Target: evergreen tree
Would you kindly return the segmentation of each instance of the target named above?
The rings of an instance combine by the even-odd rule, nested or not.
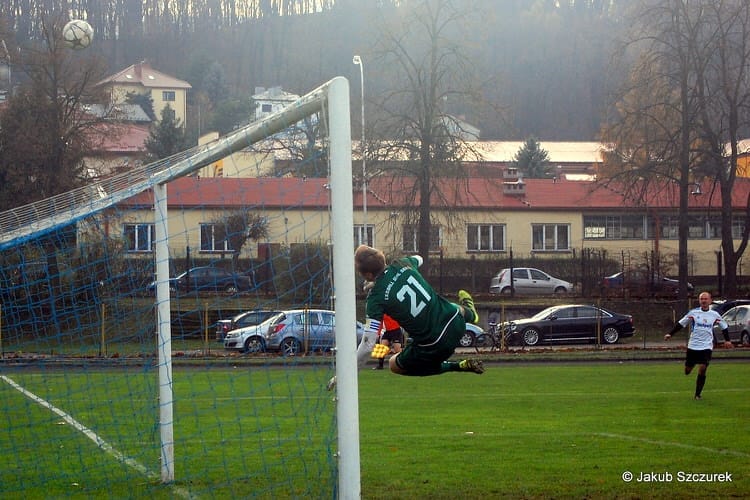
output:
[[[146,114],[150,120],[155,121],[156,117],[154,110],[153,104],[153,100],[150,94],[144,93],[132,92],[128,92],[125,97],[125,101],[129,104],[139,105],[143,110]]]
[[[512,165],[516,167],[526,178],[546,178],[550,177],[550,170],[549,159],[547,151],[541,148],[537,139],[533,137],[529,137],[513,158]]]
[[[187,145],[184,131],[181,125],[180,120],[176,118],[174,112],[168,104],[161,112],[161,120],[156,124],[152,126],[145,145],[150,157],[154,160],[161,159],[170,156],[186,149]]]

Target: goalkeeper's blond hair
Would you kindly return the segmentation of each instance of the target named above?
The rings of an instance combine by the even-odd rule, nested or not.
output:
[[[385,255],[382,251],[366,245],[360,245],[355,251],[355,263],[356,269],[360,274],[369,273],[375,276],[377,276],[385,269],[386,265]]]

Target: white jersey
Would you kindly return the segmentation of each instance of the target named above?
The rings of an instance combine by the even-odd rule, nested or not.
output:
[[[699,306],[688,312],[679,322],[684,327],[690,327],[690,336],[687,348],[694,350],[704,350],[713,348],[713,326],[718,323],[722,330],[728,328],[728,326],[719,313],[713,310],[704,311]]]

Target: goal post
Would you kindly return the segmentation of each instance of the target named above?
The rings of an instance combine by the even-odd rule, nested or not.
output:
[[[350,329],[356,322],[354,259],[352,244],[353,207],[350,117],[348,81],[342,79],[331,83],[329,97],[331,176],[333,257],[335,307],[337,319],[336,326],[336,373],[338,384],[337,415],[339,447],[339,498],[360,499],[360,475],[358,385],[355,338]]]
[[[295,199],[296,194],[278,193],[277,200],[289,195],[293,208],[281,207],[274,223],[286,231],[281,238],[297,245],[328,244],[330,255],[317,254],[319,260],[331,261],[330,284],[330,296],[335,314],[335,373],[338,382],[335,394],[335,448],[328,458],[337,466],[331,477],[335,477],[336,485],[331,493],[342,499],[357,499],[361,497],[360,471],[358,381],[357,374],[355,325],[357,325],[355,274],[352,232],[353,224],[353,198],[349,90],[349,81],[343,77],[336,77],[305,95],[282,110],[207,144],[195,147],[171,157],[121,173],[104,177],[82,188],[31,204],[0,213],[0,278],[14,284],[20,268],[23,274],[38,264],[40,277],[31,282],[31,272],[23,276],[24,284],[16,286],[4,295],[10,302],[7,308],[4,297],[0,313],[0,347],[3,355],[0,359],[0,371],[6,366],[5,351],[14,349],[19,359],[23,359],[23,352],[48,352],[50,357],[63,358],[72,351],[77,359],[87,359],[90,344],[100,341],[99,353],[105,352],[105,331],[118,330],[118,321],[125,326],[128,336],[122,344],[132,344],[134,338],[147,350],[153,347],[155,328],[156,338],[156,363],[158,387],[152,387],[142,372],[128,373],[130,361],[124,360],[116,369],[125,368],[124,376],[89,369],[88,361],[73,363],[74,368],[65,360],[60,361],[61,370],[69,370],[71,375],[52,379],[43,364],[39,375],[30,370],[19,375],[20,381],[9,375],[0,377],[0,394],[16,391],[23,397],[30,399],[39,407],[51,409],[62,416],[76,428],[84,430],[83,434],[117,460],[128,466],[137,474],[146,474],[149,480],[157,476],[162,484],[200,484],[208,491],[219,491],[236,496],[247,496],[248,490],[237,490],[231,481],[220,484],[221,490],[215,490],[206,476],[225,477],[212,469],[208,475],[199,468],[208,466],[195,457],[180,456],[191,439],[210,439],[202,434],[195,436],[180,436],[186,426],[174,426],[187,416],[183,411],[175,411],[174,402],[184,400],[186,392],[191,397],[206,398],[202,388],[206,380],[194,381],[188,389],[182,381],[185,372],[173,371],[173,352],[176,333],[173,328],[175,321],[174,295],[170,289],[176,248],[188,241],[196,246],[194,234],[176,234],[180,225],[187,226],[187,215],[183,214],[181,219],[175,219],[175,197],[178,190],[176,184],[184,191],[189,183],[210,182],[194,176],[202,169],[288,129],[306,117],[318,116],[326,134],[322,147],[327,149],[328,183],[318,185],[327,187],[328,208]],[[72,246],[64,256],[45,255],[44,251],[62,253],[52,248],[69,246],[70,235],[66,232],[72,224],[80,234],[84,226],[109,232],[111,222],[116,216],[119,225],[117,230],[122,231],[122,221],[131,217],[130,232],[120,236],[116,245],[132,245],[130,257],[151,257],[138,259],[121,259],[122,249],[114,250],[107,247],[109,240],[86,247],[83,243]],[[249,394],[247,401],[256,406],[250,413],[255,416],[252,423],[258,430],[258,442],[263,446],[266,440],[262,434],[270,427],[277,434],[284,423],[268,424],[268,416],[264,401],[271,400],[276,405],[296,404],[297,400],[311,399],[312,412],[319,411],[318,402],[331,404],[331,393],[309,397],[309,389],[305,389],[305,398],[278,396],[275,385],[269,389],[270,394]],[[128,408],[130,419],[116,413],[124,403],[120,400],[105,402],[96,410],[89,408],[75,396],[66,402],[66,394],[76,395],[82,388],[94,392],[101,391],[111,397],[106,391],[154,391],[158,402],[154,408],[150,407],[148,394],[134,392],[128,396],[134,401],[125,406],[138,407],[138,414],[134,408]],[[152,281],[150,310],[141,295],[132,300],[133,270],[130,263],[120,265],[118,259],[124,262],[137,262],[148,270],[139,269],[144,275],[151,271]],[[144,454],[149,448],[142,444],[152,439],[147,430],[150,410],[157,411],[160,476],[149,471],[149,457]],[[268,445],[279,457],[302,455],[307,458],[311,452],[305,444],[293,451],[287,450],[289,438],[278,438]],[[131,437],[119,432],[112,433],[114,441],[123,442],[112,444],[92,429],[101,428],[105,436],[112,425],[112,421],[139,428],[140,435]],[[243,390],[257,387],[259,377],[251,370],[238,382],[231,381],[222,389],[233,395],[241,384]],[[11,439],[6,445],[24,441],[29,436],[40,436],[27,424],[20,422],[9,431],[8,437],[15,432],[20,436]],[[264,295],[257,293],[253,303],[261,307],[268,303],[279,308],[280,298],[269,298],[276,286],[271,280],[262,284],[272,291]],[[224,437],[220,441],[205,445],[207,452],[218,463],[232,462],[217,447],[224,446]],[[298,224],[305,230],[292,236],[287,217],[293,211],[302,212],[307,219]],[[260,366],[267,366],[269,379],[276,379],[278,366],[269,358],[258,358],[259,364],[247,364],[257,372]],[[209,426],[210,433],[221,436],[230,436],[235,432],[229,424],[219,420],[213,427]],[[202,407],[193,415],[187,415],[188,420],[195,420],[195,428],[200,428],[205,420],[211,420],[215,417]],[[261,469],[274,470],[285,463],[269,465],[261,450],[259,456],[246,461]],[[315,370],[314,375],[318,379],[326,364],[300,362],[301,370]],[[315,488],[294,486],[292,496],[320,494]],[[320,444],[319,430],[308,436],[299,430],[302,442]],[[26,486],[28,479],[13,479],[9,491],[17,493]],[[328,212],[327,220],[315,233],[310,229],[312,220],[322,219],[324,210]],[[23,450],[14,445],[7,457],[15,457],[22,463],[25,459]],[[242,471],[250,489],[257,473],[254,468]],[[205,405],[213,411],[228,404],[224,398]],[[314,289],[319,285],[314,274],[300,287]],[[78,461],[83,462],[91,458],[85,450],[87,445],[80,445]],[[7,413],[7,420],[17,422],[11,415],[18,409],[7,403],[3,411]],[[58,389],[50,389],[42,393],[51,396],[49,401],[38,395],[45,384],[55,385]],[[208,297],[197,297],[194,313],[198,314]],[[155,313],[155,320],[151,321],[150,328],[139,329],[145,318]],[[302,480],[311,463],[306,462],[301,466],[290,464],[291,469],[301,468]],[[89,425],[76,419],[77,414],[86,415],[95,423]],[[326,475],[325,463],[316,463],[311,467],[320,469],[317,475]],[[149,211],[143,200],[149,200],[152,214],[149,225],[145,218]],[[179,496],[192,495],[181,487],[172,491]],[[46,485],[43,481],[30,495],[45,491]],[[265,201],[258,201],[255,207],[258,211],[266,210]],[[236,410],[232,415],[237,414],[235,427],[240,426],[241,412]],[[210,215],[203,215],[202,224],[211,225]],[[128,281],[121,293],[117,279]],[[26,446],[43,448],[47,443],[36,444],[27,442]],[[274,489],[263,494],[272,496],[282,494]],[[217,248],[208,248],[205,252],[217,256]],[[289,414],[297,417],[298,408],[292,408]],[[211,207],[202,207],[202,212],[209,214]],[[246,446],[247,436],[241,436],[240,441]],[[205,375],[210,378],[212,369],[206,368]],[[291,267],[284,271],[292,276],[294,271]],[[27,250],[38,242],[42,242],[32,251]],[[200,191],[201,187],[195,187],[191,196]],[[102,418],[103,424],[96,426],[97,418]],[[13,329],[13,335],[6,335],[7,329]],[[126,267],[115,273],[117,265]],[[288,367],[293,362],[287,361],[281,366]],[[223,369],[231,370],[231,365],[224,364]],[[118,444],[130,453],[119,451]],[[36,290],[41,290],[39,298],[35,298]],[[0,474],[0,481],[10,478]],[[181,303],[177,308],[177,314],[181,314]],[[109,364],[116,365],[120,361],[112,360]],[[290,256],[277,259],[281,263]],[[214,388],[215,382],[209,381],[208,385]],[[91,460],[98,467],[106,466]],[[218,308],[224,307],[217,298]],[[111,474],[106,472],[101,475],[106,478]],[[310,383],[308,378],[299,384]],[[37,256],[33,262],[29,255]],[[52,439],[60,439],[53,434]]]

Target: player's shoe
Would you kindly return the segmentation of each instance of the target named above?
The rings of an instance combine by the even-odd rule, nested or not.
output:
[[[472,296],[468,292],[464,290],[458,290],[458,296],[459,304],[473,313],[474,319],[470,322],[478,325],[479,321],[479,316],[476,310]]]
[[[332,391],[336,386],[337,380],[335,374],[328,382],[326,388],[328,391]]]
[[[478,374],[482,374],[485,370],[483,364],[481,360],[473,359],[466,359],[459,362],[459,366],[462,371],[472,372]]]

